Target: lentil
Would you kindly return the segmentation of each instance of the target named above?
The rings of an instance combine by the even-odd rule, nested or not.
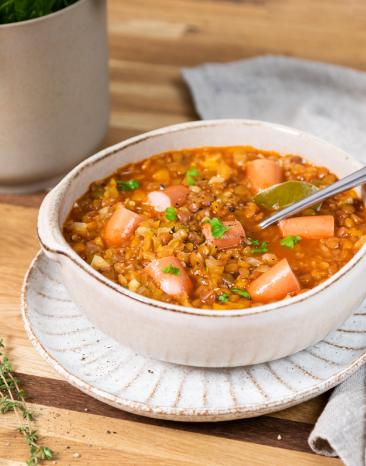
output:
[[[158,300],[195,307],[220,310],[251,307],[261,304],[234,293],[230,289],[245,289],[258,277],[266,273],[282,259],[287,259],[301,286],[300,293],[321,283],[345,265],[366,241],[366,221],[364,205],[353,190],[324,201],[319,210],[308,209],[300,215],[332,215],[335,220],[335,235],[324,239],[301,239],[292,249],[280,245],[281,233],[276,224],[261,232],[256,224],[270,213],[254,203],[254,193],[246,174],[246,163],[258,159],[269,159],[277,162],[282,169],[284,181],[293,180],[310,182],[320,188],[336,181],[337,177],[324,167],[314,166],[301,157],[293,154],[282,156],[275,152],[259,150],[249,147],[216,147],[174,151],[156,155],[140,162],[122,167],[109,177],[92,183],[87,192],[75,203],[64,225],[64,236],[73,249],[88,263],[106,277],[133,291]],[[170,256],[178,258],[193,284],[193,291],[190,296],[171,296],[162,291],[144,269],[153,260]],[[143,218],[133,233],[123,245],[108,247],[104,238],[105,225],[120,204]],[[241,238],[235,247],[223,249],[207,242],[202,232],[204,222],[215,217],[222,221],[239,221],[245,229],[246,238]],[[176,218],[170,221],[163,212],[157,212],[146,201],[148,192],[164,190],[173,185],[190,185],[184,205],[175,206]],[[127,182],[133,180],[133,189],[118,191],[118,182]],[[265,242],[267,251],[252,253]]]

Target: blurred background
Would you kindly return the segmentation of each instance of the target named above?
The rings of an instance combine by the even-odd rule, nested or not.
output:
[[[225,62],[265,54],[281,54],[348,66],[362,70],[366,70],[366,3],[362,0],[155,0],[110,0],[108,6],[110,58],[110,87],[112,95],[112,116],[106,144],[117,142],[123,138],[157,127],[197,118],[187,89],[180,76],[181,67],[198,65],[207,62]]]
[[[223,63],[263,55],[282,55],[346,66],[361,70],[366,69],[366,3],[362,0],[111,0],[0,0],[0,54],[2,70],[0,74],[0,165],[0,192],[14,194],[34,192],[50,188],[77,163],[97,150],[151,129],[198,118],[187,86],[181,76],[182,68],[213,62]],[[354,119],[353,127],[360,119],[351,108],[342,120]],[[337,144],[327,133],[340,133],[335,129],[319,133]],[[280,121],[298,127],[290,118]],[[258,112],[254,118],[266,119],[264,113]],[[344,94],[347,101],[350,87],[345,86]],[[337,97],[342,84],[334,85]],[[239,117],[254,117],[244,111]],[[300,128],[313,132],[312,126]],[[354,100],[361,102],[357,94]]]

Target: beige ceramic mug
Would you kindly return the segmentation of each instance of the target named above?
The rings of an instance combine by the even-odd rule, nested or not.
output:
[[[106,0],[78,0],[77,2],[57,12],[37,19],[16,23],[0,25],[0,192],[27,192],[50,186],[52,182],[94,151],[105,135],[109,118],[108,55],[106,21]]]

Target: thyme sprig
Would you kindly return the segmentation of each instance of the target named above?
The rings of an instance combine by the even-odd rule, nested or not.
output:
[[[4,414],[10,412],[14,412],[18,419],[19,425],[17,431],[22,434],[29,447],[30,454],[29,459],[25,462],[29,466],[34,466],[38,465],[44,460],[51,460],[53,457],[53,451],[48,447],[39,444],[39,439],[38,432],[32,428],[32,423],[34,420],[33,414],[29,409],[25,400],[25,392],[20,386],[20,382],[13,374],[13,368],[9,359],[4,353],[5,346],[2,339],[0,339],[0,413]]]

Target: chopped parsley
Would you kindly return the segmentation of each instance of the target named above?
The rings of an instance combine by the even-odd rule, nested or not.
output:
[[[268,244],[270,244],[266,241],[259,243],[259,241],[255,240],[257,244],[251,243],[259,247],[252,248],[251,251],[254,254],[260,254],[264,253],[268,251]]]
[[[169,264],[169,265],[161,270],[165,273],[166,273],[178,276],[179,274],[180,276],[180,269],[176,267],[175,267],[171,264]]]
[[[135,179],[130,179],[132,180],[125,181],[121,180],[117,180],[117,189],[120,191],[129,191],[134,190],[140,187],[140,183],[139,181]]]
[[[290,235],[285,237],[280,240],[280,245],[288,248],[293,249],[298,242],[302,240],[301,236],[295,235],[297,236],[295,236]]]
[[[231,291],[232,292],[241,296],[245,298],[250,300],[251,298],[250,294],[245,290],[237,288],[232,288]]]
[[[218,301],[224,303],[226,303],[229,299],[229,295],[228,293],[224,293],[219,296],[218,297]]]
[[[260,241],[256,239],[254,239],[250,237],[248,237],[248,240],[251,245],[258,246],[260,245]]]
[[[216,218],[209,219],[204,223],[209,223],[211,226],[211,232],[214,237],[214,238],[218,239],[222,238],[225,233],[225,232],[229,230],[229,228],[222,223],[221,220],[215,217]]]
[[[165,211],[165,216],[167,220],[173,221],[177,219],[176,209],[173,207],[167,207]]]
[[[188,185],[190,186],[194,186],[196,183],[196,177],[200,176],[199,175],[199,171],[194,167],[191,167],[186,173],[186,180]]]

